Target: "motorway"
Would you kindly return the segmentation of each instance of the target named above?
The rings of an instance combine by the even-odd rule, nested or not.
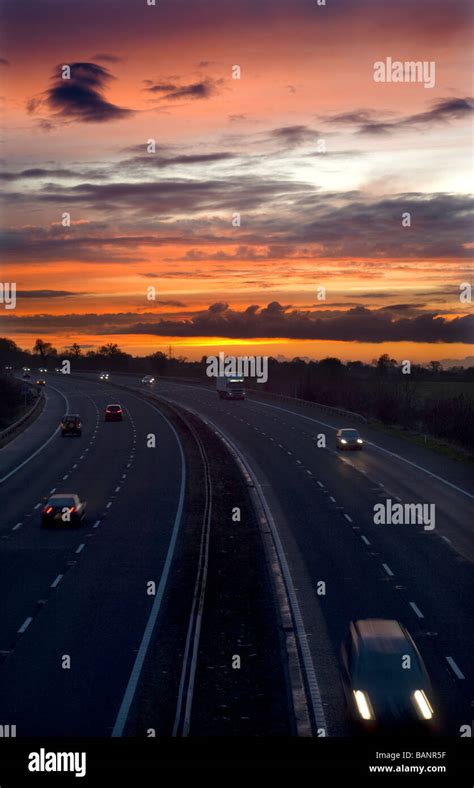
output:
[[[116,375],[106,385],[89,375],[67,377],[49,374],[46,407],[38,420],[0,452],[0,491],[2,498],[0,525],[0,591],[2,602],[0,633],[0,689],[2,724],[17,723],[20,735],[111,735],[156,599],[146,595],[147,580],[166,581],[170,544],[180,533],[186,480],[182,441],[158,406],[118,387],[141,388],[137,378]],[[235,443],[258,481],[279,535],[291,575],[323,707],[328,736],[350,734],[340,678],[340,645],[351,620],[373,617],[394,618],[406,624],[424,658],[433,683],[442,732],[458,737],[460,725],[472,724],[474,697],[472,571],[473,543],[470,519],[473,491],[463,467],[357,424],[368,442],[363,453],[339,455],[334,448],[334,428],[347,425],[323,412],[272,400],[220,401],[211,389],[159,382],[153,392],[165,401],[189,407]],[[88,502],[88,528],[47,532],[38,528],[38,511],[51,491],[76,492]],[[430,532],[417,525],[374,525],[373,506],[388,499],[436,504],[436,527]],[[55,431],[64,410],[81,413],[84,426],[82,438],[61,439]],[[123,423],[103,423],[103,406],[118,400],[127,412]],[[146,447],[146,435],[158,435],[156,451]],[[318,448],[317,435],[326,434],[326,448]],[[71,669],[63,669],[66,656],[71,657]],[[275,657],[283,656],[275,642]],[[326,593],[317,593],[323,580]]]
[[[293,580],[315,668],[329,735],[347,735],[349,731],[340,678],[340,645],[351,620],[376,617],[397,619],[407,626],[423,656],[433,684],[441,732],[457,736],[461,725],[471,724],[474,704],[474,667],[472,659],[473,575],[474,541],[472,535],[472,502],[474,495],[472,476],[463,466],[405,442],[322,412],[272,400],[221,401],[212,389],[162,382],[155,385],[155,394],[194,409],[230,437],[246,457],[264,493],[280,535]],[[435,529],[426,531],[422,525],[374,525],[373,506],[389,498],[406,503],[435,503]],[[334,449],[335,428],[356,425],[368,442],[363,452],[341,454]],[[127,376],[114,378],[126,385],[139,385]],[[326,448],[318,448],[317,435],[326,435]],[[326,595],[318,594],[318,581],[326,582]]]

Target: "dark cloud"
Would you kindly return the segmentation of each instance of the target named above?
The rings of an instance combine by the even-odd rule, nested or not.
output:
[[[429,110],[399,117],[394,117],[392,113],[380,113],[370,109],[360,109],[345,113],[328,116],[322,119],[328,124],[338,126],[359,126],[357,134],[376,135],[384,135],[395,131],[423,126],[430,127],[435,125],[468,118],[473,114],[474,104],[471,97],[440,98],[434,102]]]
[[[59,118],[81,122],[108,122],[122,119],[133,114],[132,110],[119,107],[107,101],[104,96],[104,92],[108,84],[114,77],[108,70],[96,64],[87,62],[70,63],[71,79],[62,79],[61,66],[58,66],[53,81],[53,85],[47,92],[46,104]]]
[[[236,157],[234,153],[223,151],[225,152],[217,152],[206,154],[196,154],[169,156],[168,157],[155,154],[149,154],[132,158],[121,162],[121,167],[126,167],[143,166],[152,168],[155,167],[162,168],[179,165],[184,166],[198,164],[204,164],[232,160]]]
[[[17,290],[17,297],[24,298],[29,298],[33,299],[42,298],[57,298],[81,295],[87,295],[83,292],[75,292],[63,290]]]
[[[313,143],[321,136],[319,132],[305,125],[294,125],[292,126],[288,126],[276,128],[270,131],[270,139],[282,144],[287,148],[291,148],[308,143]]]
[[[154,83],[144,89],[158,96],[163,100],[170,101],[175,101],[188,98],[195,99],[207,99],[216,94],[218,85],[222,81],[218,81],[208,78],[194,83],[184,85],[180,85],[168,82]]]
[[[293,339],[309,339],[369,342],[399,342],[450,343],[459,342],[468,344],[474,342],[474,315],[469,315],[448,320],[434,313],[424,313],[408,317],[396,317],[384,310],[372,310],[359,306],[335,315],[328,309],[326,313],[297,310],[288,311],[288,307],[272,301],[264,309],[254,304],[241,312],[230,309],[226,303],[218,302],[189,320],[175,320],[163,319],[154,325],[138,322],[120,330],[116,333],[133,333],[183,337],[206,337],[215,336],[234,339],[278,338]]]

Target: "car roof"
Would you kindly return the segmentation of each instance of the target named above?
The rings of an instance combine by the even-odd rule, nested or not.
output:
[[[80,418],[79,414],[73,414],[67,413],[63,418],[65,419]]]
[[[79,499],[79,497],[77,494],[69,493],[58,493],[60,494],[55,494],[50,496],[48,500],[53,501],[59,499],[70,498]]]
[[[368,619],[355,622],[354,629],[359,639],[363,643],[362,647],[371,651],[393,651],[397,652],[400,648],[406,649],[408,644],[412,646],[405,631],[399,622],[394,620],[376,619]]]
[[[108,408],[113,407],[117,407],[121,408],[121,405],[118,403],[109,403],[106,407]]]

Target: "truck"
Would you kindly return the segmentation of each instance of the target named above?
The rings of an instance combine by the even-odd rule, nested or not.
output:
[[[218,395],[221,399],[238,399],[242,400],[245,399],[245,385],[244,378],[232,376],[219,376],[216,380],[216,388]]]

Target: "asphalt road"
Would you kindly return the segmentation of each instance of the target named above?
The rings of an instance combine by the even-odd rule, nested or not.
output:
[[[156,383],[154,393],[192,408],[214,423],[233,439],[249,462],[261,484],[279,531],[295,586],[319,684],[330,735],[345,735],[349,730],[340,677],[340,645],[351,620],[376,617],[397,619],[407,626],[423,656],[433,684],[441,732],[457,736],[461,725],[472,724],[474,700],[474,668],[472,658],[473,586],[472,483],[464,467],[415,446],[370,430],[361,430],[368,442],[363,452],[341,454],[335,450],[334,428],[348,424],[321,412],[268,401],[221,401],[213,390],[163,382]],[[426,503],[435,505],[435,529],[426,531],[422,525],[374,525],[374,506],[388,498],[401,503]],[[128,376],[115,377],[116,382],[140,386]],[[317,448],[317,435],[326,434],[326,448]],[[318,581],[326,582],[326,595],[318,594]]]
[[[0,597],[3,603],[0,624],[0,688],[2,724],[16,723],[19,735],[111,735],[122,691],[127,685],[154,600],[146,595],[146,583],[161,579],[171,538],[180,521],[179,503],[183,482],[183,460],[175,431],[156,409],[122,390],[114,390],[114,382],[141,388],[137,378],[115,376],[107,385],[90,376],[71,378],[49,375],[45,411],[33,425],[0,453],[2,509],[0,521]],[[461,725],[473,723],[474,671],[472,660],[472,534],[469,517],[473,492],[463,468],[392,438],[366,430],[364,452],[337,454],[334,445],[334,428],[345,425],[318,411],[258,400],[222,402],[212,390],[159,382],[154,393],[192,408],[230,437],[242,452],[262,487],[280,536],[292,576],[324,706],[329,736],[350,733],[340,677],[340,644],[351,620],[373,617],[396,618],[408,627],[424,658],[433,683],[442,732],[457,736]],[[38,529],[39,508],[52,490],[77,493],[88,500],[88,526],[80,530],[51,532]],[[374,525],[373,506],[389,498],[405,503],[435,503],[436,527],[428,531],[417,525]],[[67,403],[68,411],[82,413],[84,425],[83,437],[62,439],[54,432]],[[106,403],[120,401],[128,414],[123,423],[103,423],[102,411]],[[157,449],[147,449],[146,435],[157,434]],[[326,434],[326,448],[318,448],[317,435]],[[320,580],[326,584],[324,596],[317,592]],[[69,670],[63,667],[66,656],[72,659]]]
[[[2,508],[0,526],[0,593],[2,612],[0,619],[0,691],[2,724],[17,724],[17,735],[110,735],[155,598],[147,594],[147,583],[152,580],[159,586],[173,529],[180,526],[179,501],[184,472],[179,444],[171,426],[157,410],[131,396],[118,395],[98,384],[48,377],[48,403],[43,415],[0,456]],[[88,503],[87,526],[77,529],[48,530],[39,528],[39,510],[51,492],[75,492]],[[67,410],[83,415],[83,437],[61,438],[55,431],[65,407],[68,399]],[[127,413],[123,423],[103,421],[103,407],[118,399]],[[147,448],[147,434],[156,433],[156,449]]]

